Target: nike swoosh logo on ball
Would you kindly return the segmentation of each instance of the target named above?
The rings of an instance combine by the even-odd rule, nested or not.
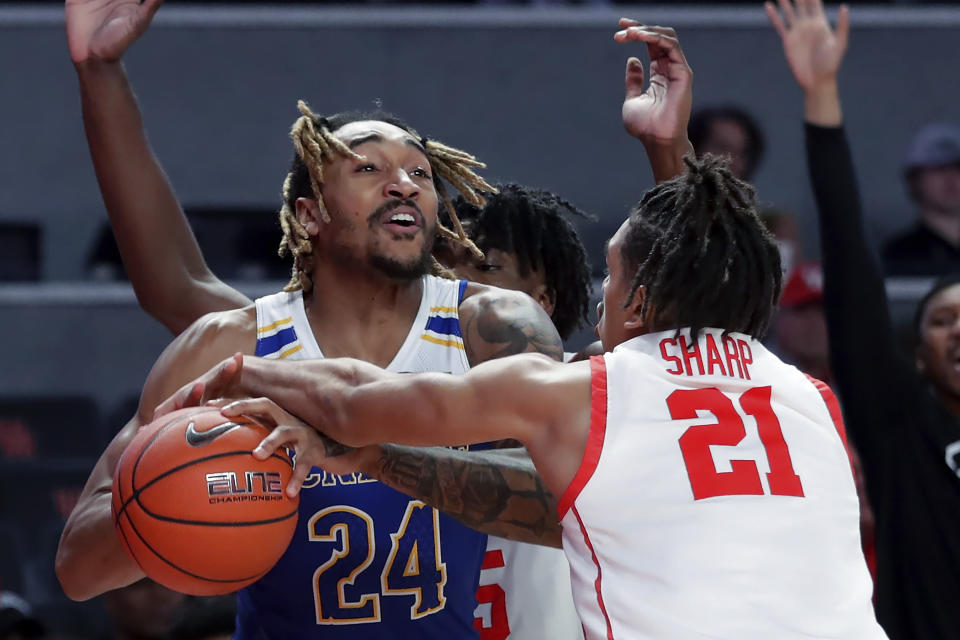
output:
[[[190,447],[199,447],[208,444],[223,434],[242,425],[232,422],[227,422],[202,432],[198,432],[195,428],[195,422],[191,421],[186,428],[185,435],[186,441]]]

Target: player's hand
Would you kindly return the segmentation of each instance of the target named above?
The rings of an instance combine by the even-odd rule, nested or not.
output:
[[[821,0],[778,0],[780,8],[779,12],[772,2],[765,2],[766,13],[781,39],[789,66],[797,82],[806,94],[826,86],[833,86],[847,47],[849,34],[849,8],[845,5],[841,6],[838,14],[836,30],[832,30],[825,14]]]
[[[650,59],[650,75],[648,88],[644,89],[644,68],[639,59],[632,57],[628,59],[626,69],[626,93],[622,108],[622,118],[624,126],[631,135],[647,142],[670,144],[686,140],[687,130],[692,104],[692,87],[693,73],[682,51],[674,28],[643,25],[636,20],[621,18],[619,22],[621,29],[613,37],[619,43],[641,42],[646,43]]]
[[[130,45],[146,31],[153,16],[161,5],[162,0],[106,0],[66,0],[66,25],[68,44],[72,60],[76,64],[92,61],[116,62]]]
[[[362,470],[369,457],[379,451],[378,447],[353,448],[337,442],[283,409],[267,397],[235,401],[223,407],[220,413],[229,418],[248,416],[256,419],[273,430],[254,450],[253,456],[263,461],[281,447],[292,448],[295,452],[295,468],[287,489],[287,494],[292,497],[297,494],[313,467],[320,467],[332,474],[343,475]]]
[[[173,411],[187,407],[198,406],[218,399],[235,399],[244,395],[240,386],[243,367],[243,355],[238,352],[215,366],[199,378],[185,385],[167,399],[156,408],[153,415],[153,420]]]

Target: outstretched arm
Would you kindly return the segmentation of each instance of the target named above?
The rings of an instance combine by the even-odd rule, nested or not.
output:
[[[471,451],[443,448],[424,448],[385,444],[377,447],[371,464],[364,473],[449,515],[467,526],[487,534],[518,541],[556,547],[561,547],[561,529],[557,515],[557,500],[541,479],[527,451],[523,448]]]
[[[847,424],[855,443],[865,458],[870,460],[882,427],[896,422],[888,419],[891,412],[898,412],[903,392],[915,386],[913,374],[898,355],[881,272],[867,243],[852,157],[842,126],[842,114],[838,91],[837,74],[846,49],[849,31],[849,15],[845,6],[840,9],[836,31],[830,28],[820,0],[783,1],[780,15],[771,3],[766,4],[768,15],[781,37],[791,71],[804,93],[808,168],[816,201],[824,270],[825,307],[833,369],[848,419]],[[864,367],[864,354],[869,354],[870,366]]]
[[[215,277],[206,264],[183,212],[163,171],[149,146],[138,106],[120,59],[127,48],[144,33],[160,4],[160,0],[148,0],[142,4],[135,0],[67,0],[66,7],[68,43],[79,81],[85,130],[100,188],[127,272],[142,308],[177,335],[199,317],[209,312],[246,306],[250,300]]]
[[[677,176],[684,171],[683,157],[694,152],[686,132],[691,112],[693,73],[682,51],[674,28],[643,25],[636,20],[621,18],[619,25],[622,29],[613,36],[619,43],[646,42],[650,60],[650,73],[649,86],[644,90],[644,68],[639,59],[632,57],[627,60],[625,80],[625,97],[622,109],[622,120],[627,131],[642,142],[647,152],[655,180],[659,183]]]
[[[560,528],[557,516],[555,492],[547,488],[525,449],[461,451],[455,449],[406,447],[393,444],[368,446],[354,449],[321,434],[323,446],[313,448],[311,463],[337,475],[359,471],[428,504],[485,533],[530,543],[560,546]],[[188,384],[157,409],[163,413],[218,397],[269,396],[238,402],[223,411],[253,415],[278,427],[255,455],[267,456],[275,446],[303,444],[317,435],[313,428],[301,429],[305,425],[294,413],[317,426],[325,423],[327,412],[334,406],[323,397],[335,396],[354,387],[378,383],[395,376],[363,362],[344,360],[313,361],[294,364],[235,355],[209,371],[202,378]],[[576,413],[589,408],[589,374],[586,365],[558,365],[540,356],[523,356],[542,368],[581,374],[582,388],[576,392],[553,389],[548,392],[554,395],[548,408],[574,425],[588,422],[587,416]],[[575,470],[582,456],[582,443],[577,440],[576,428],[568,430],[556,423],[531,429],[537,442],[533,446],[546,447],[553,459]],[[470,416],[498,420],[490,411],[474,411],[458,405],[456,420],[433,428],[460,433],[460,423]],[[400,420],[416,419],[388,401],[379,407],[390,412],[387,421],[402,429]],[[509,367],[517,358],[486,363],[483,368]],[[564,457],[562,443],[572,437],[575,442],[568,447],[574,454]],[[537,401],[519,392],[523,406],[533,407]],[[506,401],[498,392],[495,406],[508,411]],[[445,403],[458,403],[456,396],[444,395]],[[457,379],[452,376],[435,376],[442,383]],[[570,479],[559,478],[557,486],[565,487]],[[413,402],[410,398],[397,397],[394,402]],[[510,380],[502,377],[497,384],[511,384]],[[416,376],[402,375],[400,379],[412,379]],[[546,391],[541,386],[533,393]]]
[[[416,448],[386,445],[355,449],[326,438],[324,448],[312,448],[321,456],[312,463],[336,474],[360,471],[436,508],[482,532],[525,542],[555,546],[561,543],[555,496],[547,489],[525,449],[465,452],[439,448]],[[472,284],[459,312],[466,346],[471,363],[522,353],[540,353],[559,361],[563,354],[560,339],[545,312],[525,294]],[[256,407],[261,418],[288,425],[301,422],[293,415],[319,420],[312,395],[286,394],[286,390],[310,388],[309,374],[294,367],[262,372],[273,366],[271,362],[234,357],[208,372],[195,383],[188,384],[157,409],[160,414],[216,398],[271,397],[286,408],[286,412],[268,402]],[[359,366],[338,369],[356,383],[376,381],[383,372],[374,366],[358,362]],[[307,434],[290,433],[291,441],[306,445]],[[323,367],[343,367],[328,360]],[[255,410],[248,405],[243,411]]]
[[[245,394],[264,396],[334,440],[353,447],[389,442],[417,446],[455,446],[514,438],[526,444],[539,438],[539,431],[549,429],[555,408],[546,389],[560,377],[556,373],[566,366],[539,355],[527,354],[484,363],[459,376],[440,373],[396,374],[359,360],[341,358],[291,363],[246,357],[243,361],[241,386]],[[257,400],[240,400],[224,408],[224,415],[237,415],[254,407]]]
[[[358,471],[431,506],[480,532],[523,542],[557,547],[561,546],[561,529],[557,514],[557,500],[541,479],[525,448],[463,451],[457,448],[432,447],[428,448],[386,444],[355,448],[346,446],[316,431],[269,400],[262,398],[232,408],[274,427],[273,436],[254,452],[262,460],[275,452],[274,445],[295,448],[299,462],[287,491],[294,496],[310,469],[318,466],[332,474],[347,475]]]
[[[527,447],[544,481],[556,496],[565,489],[581,461],[588,431],[590,399],[590,363],[562,364],[537,354],[525,354],[484,363],[457,377],[446,374],[393,374],[361,361],[343,359],[290,363],[245,357],[240,378],[243,391],[261,392],[279,405],[338,442],[356,447],[383,442],[419,446],[441,445],[454,446],[515,437]],[[264,400],[241,400],[223,409],[228,416],[255,411]]]

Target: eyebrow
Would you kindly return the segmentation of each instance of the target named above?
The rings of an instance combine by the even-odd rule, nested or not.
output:
[[[380,133],[372,132],[354,139],[347,143],[347,146],[352,150],[359,146],[368,142],[375,142],[382,143],[384,140]],[[404,142],[408,145],[413,147],[425,155],[426,155],[426,150],[420,142],[412,138],[406,138]]]

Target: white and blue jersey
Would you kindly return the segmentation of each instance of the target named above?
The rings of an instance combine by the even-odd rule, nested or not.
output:
[[[430,507],[359,473],[337,477],[314,467],[300,494],[300,514],[296,532],[286,552],[269,574],[238,594],[237,638],[281,640],[297,638],[373,639],[384,638],[476,638],[473,622],[478,579],[487,538]],[[421,306],[405,341],[387,369],[396,372],[446,372],[459,375],[469,369],[457,313],[467,283],[424,276]],[[267,358],[306,359],[323,358],[306,317],[301,293],[283,292],[256,300],[258,332],[256,355]]]

